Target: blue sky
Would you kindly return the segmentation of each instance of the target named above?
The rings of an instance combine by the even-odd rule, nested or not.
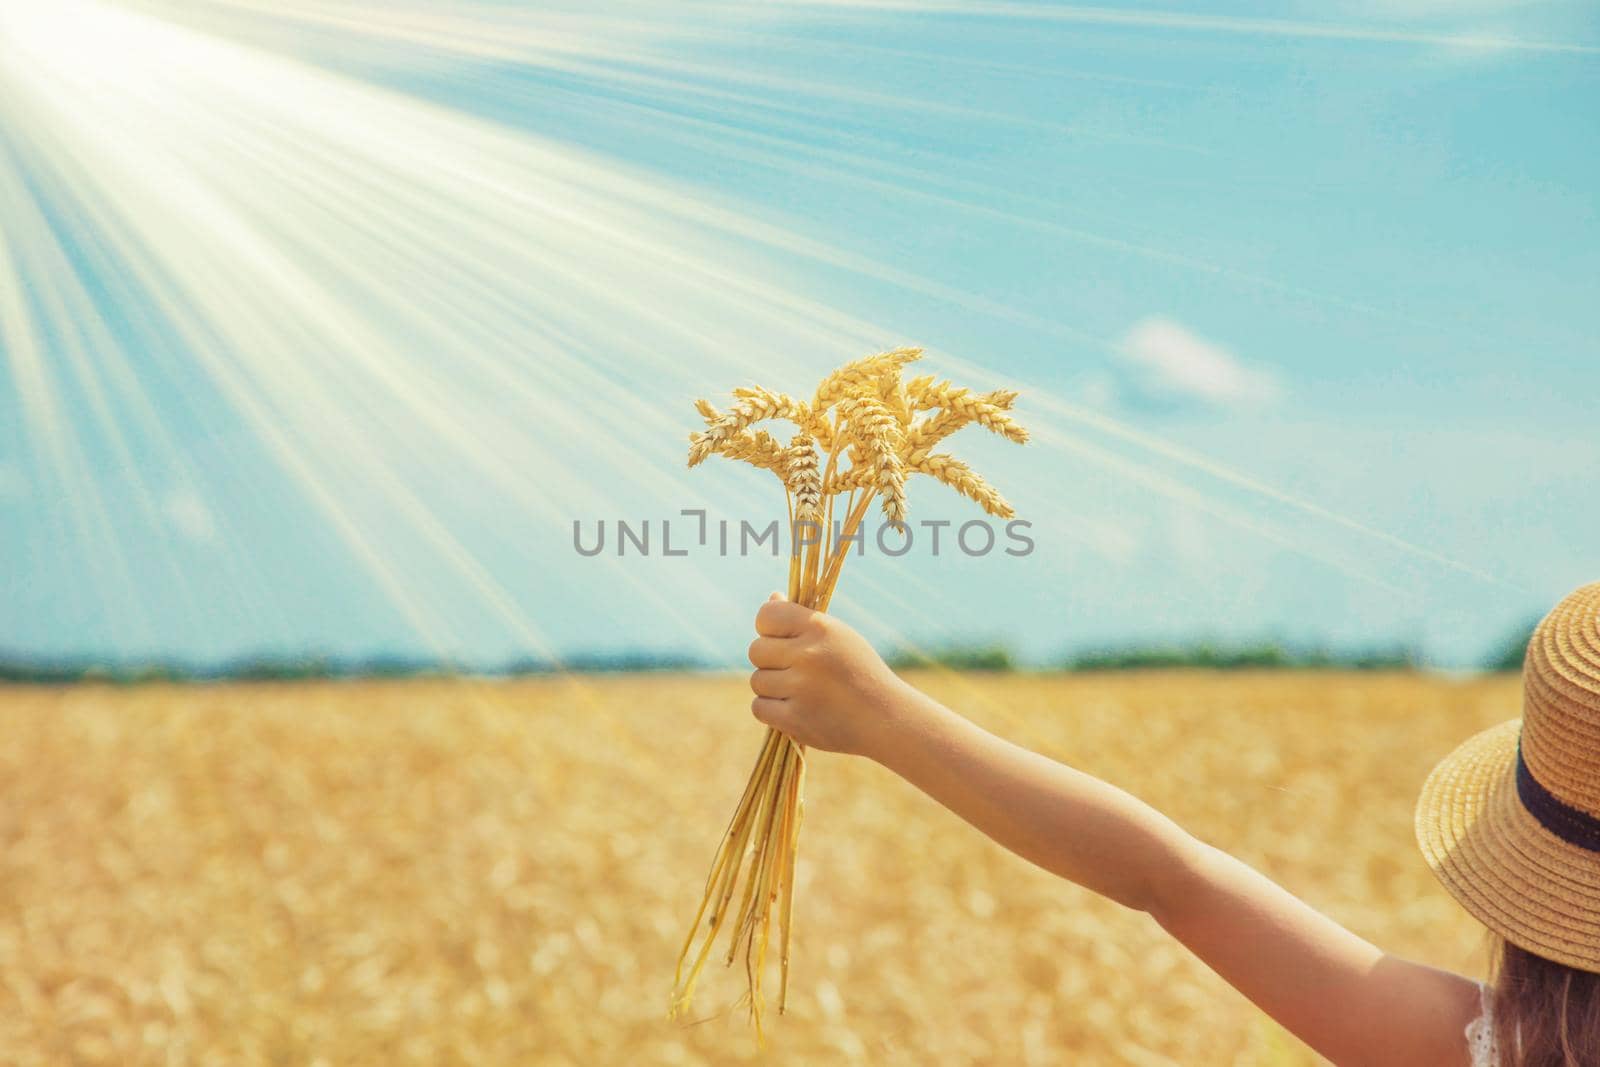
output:
[[[983,388],[1015,383],[1033,444],[972,441],[964,451],[1033,522],[1037,551],[1025,558],[867,558],[847,572],[836,609],[884,644],[998,638],[1038,661],[1083,646],[1196,637],[1419,644],[1442,665],[1468,664],[1574,585],[1600,577],[1600,437],[1593,400],[1599,390],[1600,15],[1586,3],[1152,7],[965,4],[512,8],[480,2],[420,22],[351,5],[331,28],[298,7],[124,7],[75,1],[70,29],[24,13],[0,17],[1,92],[0,431],[0,647],[28,653],[216,658],[257,651],[442,652],[471,659],[640,646],[738,661],[754,606],[783,576],[771,558],[581,558],[571,548],[571,521],[663,519],[688,506],[735,518],[782,506],[754,471],[681,467],[692,399],[753,381],[800,392],[833,365],[881,346],[924,344],[926,369]],[[912,518],[968,518],[939,485],[915,486]]]

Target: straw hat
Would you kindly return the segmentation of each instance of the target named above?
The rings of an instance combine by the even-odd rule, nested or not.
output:
[[[1600,973],[1600,582],[1582,587],[1565,598],[1536,628],[1525,655],[1523,716],[1474,736],[1440,762],[1423,785],[1415,816],[1416,835],[1427,862],[1448,891],[1475,917],[1513,944],[1557,962]]]

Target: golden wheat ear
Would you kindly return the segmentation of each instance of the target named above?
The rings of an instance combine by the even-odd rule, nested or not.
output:
[[[786,395],[762,389],[736,389],[737,402],[728,411],[714,420],[694,440],[689,451],[688,466],[694,467],[719,450],[723,444],[756,422],[776,418],[785,418],[799,422],[808,417],[805,407]]]
[[[707,455],[716,454],[731,460],[744,462],[756,467],[774,472],[781,480],[786,477],[787,461],[786,450],[773,436],[765,431],[745,430],[717,441],[707,443],[705,432],[691,432],[688,436],[691,446],[691,467],[697,463],[693,456],[697,450],[708,447]]]
[[[794,435],[785,454],[785,484],[794,497],[794,518],[796,522],[815,522],[820,521],[823,497],[818,453],[811,437],[804,432]]]
[[[765,431],[746,431],[731,439],[722,450],[722,454],[731,459],[748,463],[761,469],[769,470],[783,480],[787,477],[788,458],[787,451],[775,437]]]
[[[901,377],[899,366],[881,375],[877,384],[877,396],[900,424],[902,431],[908,429],[912,422],[914,413],[909,395]]]
[[[973,394],[969,389],[942,382],[924,390],[914,405],[923,410],[940,409],[940,413],[950,420],[959,420],[958,426],[967,422],[974,422],[995,433],[1017,443],[1027,443],[1028,432],[1010,416],[1009,409],[1018,395],[1013,391],[1001,390],[983,394]]]
[[[907,433],[906,454],[908,458],[919,458],[941,441],[969,424],[976,423],[988,430],[1019,444],[1028,442],[1028,432],[1009,413],[1009,406],[1017,399],[1013,391],[1000,390],[993,393],[971,396],[964,393],[946,398],[949,402],[911,425]]]
[[[947,485],[975,502],[989,514],[999,518],[1008,519],[1015,517],[1014,508],[999,492],[965,463],[946,453],[934,453],[923,458],[911,468],[916,473],[926,474]]]
[[[854,440],[860,444],[865,460],[865,466],[876,473],[871,486],[881,495],[883,512],[890,522],[904,523],[906,512],[905,471],[901,460],[904,431],[890,410],[875,396],[856,396],[840,403],[840,413]]]
[[[876,382],[887,373],[898,373],[903,366],[921,357],[921,348],[899,348],[859,359],[843,365],[823,379],[817,388],[811,405],[818,411],[824,410],[841,400],[868,392],[875,393]]]

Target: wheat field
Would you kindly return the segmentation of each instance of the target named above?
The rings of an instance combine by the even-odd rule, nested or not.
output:
[[[1026,866],[872,764],[814,754],[799,864],[790,1013],[769,1019],[767,1049],[758,1051],[736,998],[744,976],[708,969],[690,1025],[666,1020],[672,967],[711,855],[761,739],[741,676],[728,675],[194,686],[0,688],[0,1061],[9,1064],[790,1064],[841,1063],[1308,1064],[1318,1062],[1160,932],[1154,923]],[[1518,713],[1514,678],[1456,680],[1408,675],[1159,673],[1150,675],[918,676],[919,684],[989,726],[1131,789],[1390,950],[1478,975],[1485,961],[1483,934],[1431,880],[1411,841],[1411,801],[1431,762],[1470,732]]]

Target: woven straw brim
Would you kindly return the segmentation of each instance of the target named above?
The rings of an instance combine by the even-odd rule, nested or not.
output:
[[[1518,799],[1515,777],[1516,752],[1520,720],[1511,720],[1470,738],[1435,767],[1423,786],[1414,818],[1417,838],[1427,862],[1446,889],[1476,918],[1509,942],[1557,962],[1588,971],[1600,972],[1600,855],[1552,835],[1529,814]]]

